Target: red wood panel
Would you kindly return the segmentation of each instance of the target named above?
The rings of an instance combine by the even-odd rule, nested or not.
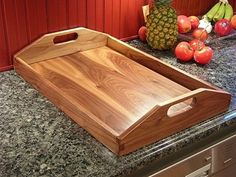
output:
[[[25,1],[19,1],[15,0],[16,13],[16,17],[18,36],[18,45],[19,43],[18,49],[20,49],[27,45],[29,43],[27,27],[26,9],[26,5]]]
[[[5,22],[3,15],[4,15],[3,6],[2,1],[0,1],[0,30],[1,28],[0,33],[0,70],[2,69],[3,71],[3,67],[6,67],[10,65],[9,59],[8,46],[8,42],[6,38],[5,29],[6,25],[4,24]]]
[[[195,15],[203,15],[208,12],[213,5],[219,1],[217,0],[212,0],[208,1],[201,1],[201,5],[199,11],[199,13]]]
[[[65,0],[59,0],[61,1],[55,0],[49,0],[51,1],[47,1],[47,17],[48,31],[51,32],[66,29],[67,27],[67,1]]]
[[[105,2],[104,7],[105,5],[104,12],[105,10],[104,14],[105,18],[104,25],[105,25],[104,27],[104,31],[107,33],[112,34],[112,29],[113,13],[113,1],[111,0],[103,0],[105,1],[104,4]]]
[[[196,0],[192,1],[188,0],[173,0],[172,5],[177,11],[178,16],[179,15],[183,14],[184,15],[190,16],[191,15],[196,15],[198,16],[206,13],[214,4],[218,2],[218,0],[205,0],[207,1],[200,0]],[[145,4],[146,3],[152,4],[154,0],[146,0]],[[236,3],[234,0],[230,0],[230,2],[232,2]]]
[[[129,13],[129,8],[127,4],[127,2],[130,0],[119,0],[121,1],[120,18],[121,16],[120,21],[120,27],[119,25],[120,32],[120,36],[123,38],[130,37],[127,34],[127,27],[131,25],[129,21],[128,22],[127,17]]]
[[[95,14],[96,22],[96,30],[99,31],[103,32],[104,30],[104,9],[105,3],[104,5],[104,0],[96,0],[96,7],[95,5],[96,9],[96,16]]]
[[[78,22],[77,18],[78,19],[77,15],[78,13],[78,0],[70,0],[67,2],[68,4],[67,8],[68,12],[68,16],[67,14],[68,20],[68,27],[71,28],[77,27]]]
[[[26,45],[42,35],[49,32],[56,31],[79,26],[83,26],[105,32],[119,38],[128,38],[137,35],[138,28],[144,24],[143,19],[141,6],[154,0],[0,0],[0,30],[0,57],[0,72],[4,66],[4,70],[13,64],[11,58],[13,54]],[[173,5],[179,14],[192,15],[201,15],[207,12],[218,0],[210,0],[206,1],[200,0],[188,1],[190,0],[174,0]],[[230,2],[234,7],[236,12],[236,0],[230,0]]]
[[[111,0],[112,2],[112,8],[113,6],[112,10],[113,8],[112,13],[112,35],[117,38],[120,38],[120,28],[119,30],[120,22],[120,14],[121,16],[120,11],[121,1],[119,0]]]
[[[7,1],[3,1],[2,7],[3,7],[4,16],[5,28],[5,32],[7,43],[8,52],[9,54],[8,59],[8,63],[12,64],[12,54],[16,52],[17,52],[18,46],[19,46],[18,33],[18,28],[16,18],[15,4],[14,0],[9,0]]]
[[[87,7],[89,7],[87,10],[87,26],[90,30],[91,29],[95,30],[96,28],[96,0],[87,0]]]
[[[134,36],[136,36],[139,28],[140,26],[144,25],[143,15],[142,10],[142,6],[149,3],[149,0],[135,0],[137,1],[129,0],[120,0],[120,23],[119,27],[120,31],[120,38],[128,38]]]
[[[136,1],[136,8],[138,15],[136,16],[138,23],[138,27],[143,26],[145,24],[143,16],[142,6],[145,4],[148,4],[147,0],[138,0],[140,1]]]
[[[192,15],[202,15],[206,13],[218,0],[210,0],[206,1],[200,0],[188,1],[190,0],[174,0],[172,4],[173,4],[173,7],[177,10],[177,14],[179,15],[181,14],[189,16]]]
[[[42,35],[48,32],[47,27],[47,17],[46,4],[46,0],[25,0],[26,2],[27,26],[28,35],[29,41],[32,41],[36,39]]]
[[[233,6],[234,10],[234,14],[236,14],[236,1],[234,0],[229,0],[229,3]]]
[[[138,22],[135,17],[136,17],[137,13],[136,6],[136,1],[130,0],[128,0],[128,8],[129,10],[127,16],[127,20],[129,21],[126,21],[130,24],[127,26],[126,25],[127,31],[126,37],[127,36],[131,36],[133,35],[133,31],[137,31]],[[132,10],[132,11],[130,10],[131,8]]]
[[[87,9],[86,11],[87,7],[87,0],[78,0],[78,26],[86,27],[87,25]]]

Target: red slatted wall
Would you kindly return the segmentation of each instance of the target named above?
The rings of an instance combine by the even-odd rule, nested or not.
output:
[[[82,26],[108,33],[118,38],[124,38],[129,39],[129,38],[137,35],[138,28],[143,24],[141,6],[152,0],[0,0],[0,71],[7,70],[12,67],[12,55],[43,34],[50,32]],[[178,14],[195,15],[199,15],[206,12],[217,0],[173,0],[173,7],[177,8]],[[234,0],[229,1],[236,7],[236,1]]]
[[[88,27],[88,28],[106,32],[118,38],[125,38],[136,35],[139,27],[143,22],[140,13],[141,6],[145,4],[147,0],[0,0],[0,71],[9,69],[12,65],[12,55],[31,42],[43,34],[50,32],[81,26]]]

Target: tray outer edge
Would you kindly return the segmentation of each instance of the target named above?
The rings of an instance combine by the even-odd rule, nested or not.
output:
[[[171,118],[170,119],[167,115],[168,108],[184,99],[184,94],[179,97],[168,101],[170,102],[165,104],[165,103],[160,107],[152,110],[148,113],[141,119],[134,124],[129,129],[119,136],[121,142],[119,155],[123,155],[138,149],[139,148],[171,135],[185,129],[219,114],[223,112],[227,111],[230,104],[231,96],[228,92],[214,86],[209,83],[195,77],[190,74],[163,62],[162,61],[127,44],[114,38],[110,36],[108,38],[108,46],[117,51],[125,55],[135,61],[141,64],[154,71],[159,73],[176,82],[194,91],[185,94],[187,95],[191,94],[193,95],[187,98],[197,98],[197,104],[195,105],[195,109],[183,113]],[[163,127],[162,126],[166,127],[167,130],[157,130]],[[191,120],[185,119],[184,118],[191,116]],[[180,123],[178,122],[182,123],[176,127],[176,123]],[[211,107],[208,103],[212,103]],[[199,111],[196,111],[196,106]]]
[[[138,122],[131,128],[118,137],[121,141],[120,155],[126,154],[146,145],[153,143],[156,141],[169,136],[199,123],[219,114],[228,110],[229,104],[230,106],[231,95],[221,91],[208,89],[201,89],[201,88],[186,94],[187,95],[192,95],[181,98],[177,98],[171,102],[165,104],[153,111],[149,116]],[[173,117],[169,117],[167,114],[168,109],[173,105],[189,98],[195,98],[197,103],[193,105],[193,108],[185,112],[183,112]]]
[[[157,58],[151,55],[131,46],[111,36],[108,36],[108,47],[110,47],[115,50],[119,52],[138,63],[170,79],[179,84],[184,86],[189,89],[192,90],[199,88],[207,88],[217,90],[222,90],[215,86],[192,75],[173,66],[164,62]]]
[[[93,136],[100,141],[109,149],[113,152],[117,154],[119,154],[119,140],[117,137],[117,133],[97,119],[97,120],[92,119],[92,118],[82,111],[72,103],[70,101],[62,92],[49,81],[45,79],[32,69],[29,65],[19,58],[15,58],[14,65],[15,71],[25,80],[29,83],[46,97],[55,105],[64,112],[77,123],[83,128],[86,130]]]
[[[132,137],[132,133],[136,130],[139,131],[139,126],[144,126],[146,123],[143,124],[142,121],[147,122],[153,119],[154,116],[159,109],[154,111],[155,114],[147,115],[139,121],[130,129],[118,137],[115,132],[114,132],[107,127],[99,123],[92,119],[88,116],[86,119],[79,117],[69,108],[74,106],[66,98],[62,101],[71,106],[65,107],[63,103],[61,105],[57,97],[58,96],[63,98],[63,96],[53,84],[43,78],[18,56],[21,52],[30,48],[30,46],[28,46],[19,53],[15,55],[15,59],[14,63],[17,74],[18,73],[26,80],[39,90],[56,105],[66,113],[79,124],[96,138],[100,141],[116,154],[122,155],[126,154],[143,146],[149,144],[158,140],[161,138],[168,136],[176,132],[176,131],[170,133],[165,136],[161,136],[152,138],[144,142],[138,143],[133,147],[132,141],[135,138],[136,143],[141,138],[137,137]],[[143,52],[124,43],[108,35],[104,34],[108,37],[107,41],[107,45],[113,49],[125,55],[135,61],[171,79],[178,83],[187,87],[194,90],[201,87],[219,91],[223,93],[220,94],[230,99],[230,95],[226,92],[222,91],[206,82],[199,79],[170,65],[166,64],[160,60],[150,55]],[[47,91],[51,89],[55,91],[52,93],[58,92],[56,96],[49,94]],[[132,139],[129,143],[124,142],[131,136]],[[41,88],[43,84],[46,84],[45,88]],[[40,78],[36,83],[35,78]],[[89,122],[89,126],[85,125]],[[75,111],[78,108],[74,107]],[[228,106],[230,104],[226,101]],[[225,107],[224,110],[228,110]],[[179,82],[176,81],[182,80]],[[183,128],[178,129],[182,130]],[[161,119],[157,119],[160,121]]]

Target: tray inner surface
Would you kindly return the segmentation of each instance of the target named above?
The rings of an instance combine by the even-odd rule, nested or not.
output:
[[[141,118],[154,107],[159,105],[163,102],[186,93],[190,91],[190,90],[153,71],[137,63],[108,47],[104,46],[98,48],[76,53],[69,55],[55,58],[31,64],[31,67],[56,86],[75,103],[87,110],[92,115],[101,120],[119,134],[123,132],[134,123]],[[183,107],[188,104],[182,103],[178,107]]]

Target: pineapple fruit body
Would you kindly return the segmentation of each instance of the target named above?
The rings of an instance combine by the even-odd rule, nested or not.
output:
[[[173,9],[170,5],[170,1],[168,0],[157,0],[155,5],[153,9],[151,9],[150,13],[147,18],[147,25],[146,23],[147,31],[147,41],[150,46],[155,49],[161,50],[165,50],[169,49],[173,47],[177,40],[178,32],[177,21],[177,17],[175,9]]]

